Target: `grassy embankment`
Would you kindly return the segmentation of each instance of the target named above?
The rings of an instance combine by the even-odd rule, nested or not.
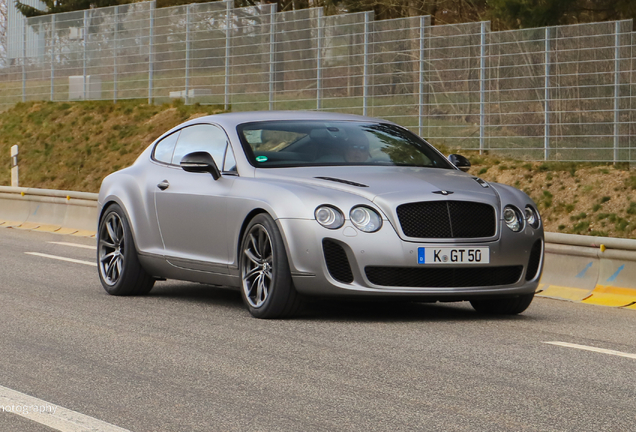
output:
[[[20,186],[97,192],[102,178],[111,172],[131,164],[148,144],[166,130],[188,119],[221,111],[218,106],[185,106],[181,103],[158,105],[149,105],[136,101],[106,102],[89,101],[68,103],[32,102],[18,105],[0,114],[0,158],[4,167],[0,172],[0,185],[10,184],[9,150],[12,144],[20,145]],[[487,180],[509,184],[525,191],[537,202],[548,231],[558,232],[636,238],[636,172],[625,167],[605,164],[516,161],[495,155],[481,155],[459,150],[471,159],[473,166],[470,172]],[[453,149],[441,148],[447,154]]]

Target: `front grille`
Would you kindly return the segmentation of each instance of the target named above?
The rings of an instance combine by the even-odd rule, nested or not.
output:
[[[369,266],[365,268],[366,275],[370,282],[376,285],[385,286],[408,287],[432,287],[436,288],[445,287],[451,288],[508,285],[516,283],[520,278],[523,271],[523,266],[519,266],[446,268],[402,267]]]
[[[533,279],[536,277],[539,267],[541,259],[542,251],[542,244],[541,240],[536,240],[531,250],[525,278],[528,281]]]
[[[397,207],[397,214],[404,234],[409,237],[424,238],[469,238],[492,237],[496,232],[496,217],[494,208],[490,205],[481,203],[458,201],[429,201],[404,204]]]
[[[350,283],[354,280],[350,265],[345,251],[342,246],[334,241],[327,239],[323,239],[323,251],[328,271],[333,278],[338,281],[344,283]]]

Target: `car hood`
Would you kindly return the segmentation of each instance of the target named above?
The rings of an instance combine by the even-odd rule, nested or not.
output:
[[[387,210],[401,203],[434,200],[464,200],[486,202],[495,205],[498,201],[498,196],[492,187],[483,187],[476,181],[476,177],[457,170],[447,169],[411,167],[353,166],[343,167],[312,167],[263,169],[257,170],[256,177],[260,178],[299,183],[314,187],[337,190],[354,194],[376,203]],[[443,195],[441,191],[446,191],[449,195]]]

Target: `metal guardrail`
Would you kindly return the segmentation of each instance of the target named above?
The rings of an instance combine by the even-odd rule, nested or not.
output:
[[[325,16],[322,8],[277,13],[275,4],[235,9],[231,0],[155,9],[155,2],[143,2],[25,19],[22,34],[9,34],[10,56],[0,70],[0,107],[7,107],[19,101],[44,100],[144,98],[151,102],[165,102],[176,96],[190,103],[220,104],[231,110],[305,109],[342,111],[391,119],[438,143],[468,149],[489,150],[534,160],[636,162],[636,91],[636,51],[632,20],[491,32],[489,22],[431,26],[427,16],[375,21],[372,12]]]
[[[98,197],[97,193],[82,192],[63,190],[57,190],[34,188],[0,186],[0,193],[5,194],[10,194],[33,197],[35,196],[40,197],[63,198],[68,200],[75,199],[93,201],[97,201]]]

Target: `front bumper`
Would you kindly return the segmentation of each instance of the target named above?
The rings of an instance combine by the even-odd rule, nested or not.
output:
[[[543,266],[543,231],[541,227],[537,230],[527,226],[522,232],[514,233],[506,227],[499,226],[500,237],[496,240],[487,242],[457,243],[412,242],[400,238],[391,224],[385,219],[381,229],[374,233],[365,233],[358,230],[347,220],[342,228],[335,230],[325,229],[314,220],[279,219],[277,223],[285,242],[294,284],[298,292],[306,295],[323,296],[408,296],[433,300],[465,300],[486,296],[514,296],[536,292]],[[421,268],[425,266],[448,269],[452,265],[421,265],[417,263],[419,247],[490,247],[490,263],[485,265],[461,264],[453,266],[460,268],[483,268],[509,266],[524,266],[519,280],[513,284],[492,286],[426,287],[382,286],[371,283],[366,274],[365,267],[372,266]],[[323,239],[329,239],[343,247],[354,279],[351,283],[340,283],[330,274],[323,251]],[[527,281],[526,274],[532,248],[537,239],[541,239],[541,259],[534,277]]]

